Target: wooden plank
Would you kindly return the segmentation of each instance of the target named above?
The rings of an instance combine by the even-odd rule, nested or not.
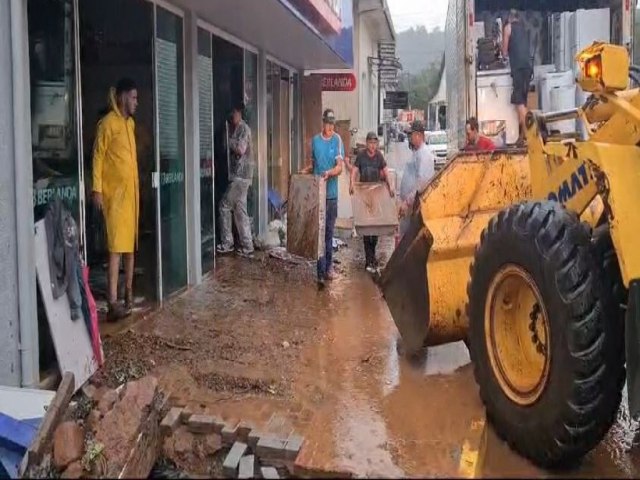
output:
[[[75,380],[75,388],[79,389],[97,370],[98,366],[93,351],[90,336],[85,323],[83,319],[72,320],[70,311],[69,302],[66,294],[57,299],[53,298],[51,283],[46,229],[43,219],[35,224],[35,257],[38,283],[53,341],[60,371],[73,373]]]
[[[46,413],[35,438],[28,449],[20,468],[20,476],[24,477],[29,468],[40,463],[57,427],[65,414],[72,396],[75,390],[75,378],[72,372],[66,372],[63,377],[59,387]]]

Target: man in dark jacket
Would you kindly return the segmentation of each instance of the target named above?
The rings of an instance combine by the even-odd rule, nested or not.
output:
[[[532,58],[531,59],[529,36],[517,10],[511,10],[508,17],[508,20],[504,28],[503,36],[502,51],[503,57],[509,57],[509,60],[513,82],[513,91],[511,101],[515,106],[519,117],[520,131],[517,146],[525,146],[525,136],[526,128],[525,121],[527,110],[527,100],[529,88],[533,73]]]

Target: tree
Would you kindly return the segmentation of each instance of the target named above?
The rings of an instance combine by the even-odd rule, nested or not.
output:
[[[441,60],[436,62],[432,62],[428,67],[416,74],[407,73],[402,76],[400,80],[400,89],[409,92],[409,98],[410,108],[427,111],[429,102],[434,97],[437,92],[444,67],[444,55]]]

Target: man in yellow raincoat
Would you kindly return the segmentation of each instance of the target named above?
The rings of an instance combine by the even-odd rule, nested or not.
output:
[[[137,242],[139,207],[139,189],[136,145],[134,131],[135,124],[133,119],[138,103],[137,87],[133,81],[125,78],[120,80],[115,88],[110,90],[110,112],[102,118],[98,125],[93,155],[93,198],[96,205],[103,213],[106,225],[109,256],[108,273],[108,299],[109,305],[108,320],[114,321],[130,315],[133,305],[133,294],[134,252]],[[119,270],[121,256],[124,257],[126,283],[124,308],[117,300]]]

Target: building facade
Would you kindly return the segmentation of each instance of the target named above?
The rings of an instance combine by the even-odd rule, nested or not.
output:
[[[228,183],[227,120],[231,107],[243,101],[253,136],[252,150],[256,167],[249,195],[249,213],[257,236],[278,213],[268,199],[287,196],[289,174],[303,162],[303,138],[306,124],[303,106],[321,93],[304,87],[306,70],[353,67],[353,0],[108,0],[0,0],[0,62],[9,68],[0,69],[0,101],[9,107],[0,110],[0,165],[5,173],[0,179],[0,298],[4,307],[0,313],[0,384],[34,386],[53,357],[38,293],[34,259],[34,224],[43,218],[50,199],[62,197],[79,226],[83,256],[91,271],[91,289],[98,299],[104,296],[106,287],[104,227],[99,213],[91,202],[92,150],[97,123],[108,105],[108,90],[122,77],[131,77],[138,85],[139,107],[135,117],[140,190],[139,248],[136,257],[135,295],[139,305],[155,306],[190,285],[198,284],[214,266],[218,204]]]

